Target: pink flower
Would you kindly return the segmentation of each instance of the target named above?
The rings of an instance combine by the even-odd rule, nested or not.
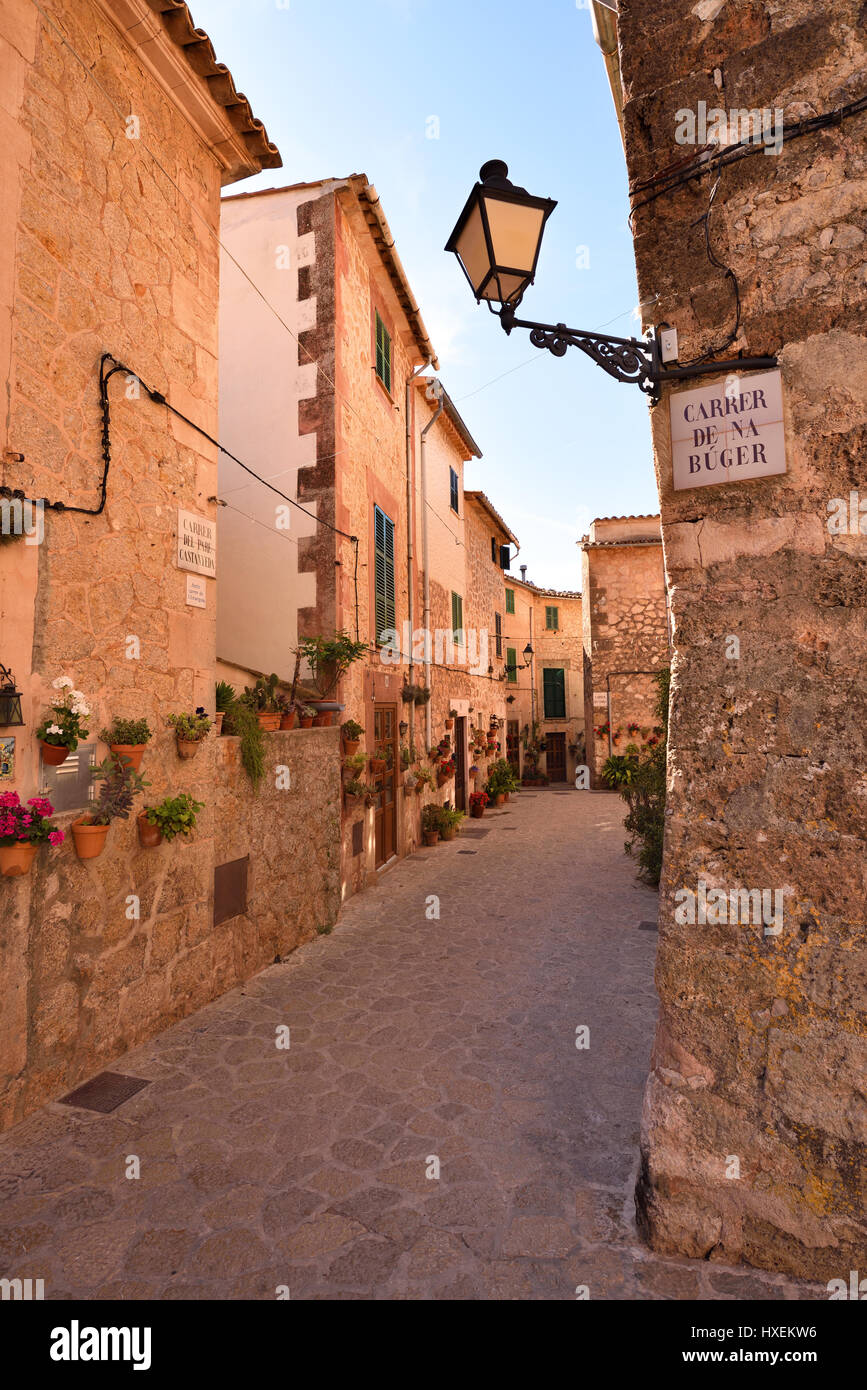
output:
[[[64,832],[59,830],[50,831],[48,838],[50,844],[54,846],[62,844],[65,838]]]
[[[0,807],[17,807],[20,803],[19,797],[17,792],[7,792],[0,795]]]
[[[30,826],[33,820],[33,816],[29,814],[25,813],[21,818],[21,824],[24,826]]]

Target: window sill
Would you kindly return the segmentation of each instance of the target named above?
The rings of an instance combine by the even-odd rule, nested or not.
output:
[[[393,407],[398,408],[397,403],[391,392],[377,372],[375,367],[371,367],[373,377],[380,390]]]

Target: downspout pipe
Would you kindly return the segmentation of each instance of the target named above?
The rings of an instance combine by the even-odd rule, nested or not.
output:
[[[413,475],[413,442],[414,402],[412,398],[412,382],[432,363],[428,357],[427,362],[422,364],[407,378],[405,406],[406,424],[406,505],[407,527],[407,572],[408,616],[410,639],[410,647],[408,655],[409,675],[409,684],[413,684],[414,671],[413,650],[414,615],[415,611],[414,598],[415,589],[414,576],[414,498]],[[414,749],[415,729],[413,705],[413,717],[410,727],[410,748]]]
[[[443,389],[440,382],[435,377],[426,391],[427,399],[438,402],[438,407],[420,434],[420,472],[422,519],[422,562],[424,575],[423,594],[423,615],[426,686],[431,691],[431,597],[429,551],[429,531],[427,497],[427,473],[426,450],[427,436],[444,410]],[[430,749],[432,734],[432,721],[431,698],[425,705],[425,749]]]

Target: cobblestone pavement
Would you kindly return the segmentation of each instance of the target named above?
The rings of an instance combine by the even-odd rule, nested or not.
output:
[[[149,1080],[148,1086],[109,1116],[52,1103],[0,1139],[0,1274],[45,1279],[47,1298],[272,1299],[287,1285],[293,1299],[573,1299],[582,1284],[593,1299],[822,1298],[824,1290],[749,1270],[653,1257],[636,1238],[632,1205],[640,1108],[656,1009],[652,978],[656,934],[638,924],[655,919],[656,894],[638,885],[624,851],[620,800],[611,794],[538,791],[467,827],[457,842],[421,852],[384,873],[378,886],[347,904],[337,929],[112,1065],[112,1070]],[[576,1027],[590,1027],[590,1050],[576,1048]],[[275,1046],[281,1025],[291,1028],[289,1051]],[[125,1177],[130,1154],[140,1159],[140,1178]]]

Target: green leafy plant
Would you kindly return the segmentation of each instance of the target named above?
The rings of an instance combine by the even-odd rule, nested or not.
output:
[[[345,795],[352,798],[366,798],[373,793],[373,788],[359,778],[354,778],[345,782],[344,789]]]
[[[229,710],[236,697],[236,692],[234,687],[223,679],[215,684],[215,708],[218,713],[226,714]]]
[[[416,785],[426,786],[433,788],[435,784],[435,780],[433,774],[430,769],[424,768],[420,768],[416,774]]]
[[[638,758],[632,755],[624,754],[613,754],[607,759],[600,772],[601,779],[610,789],[618,789],[631,783],[638,768]]]
[[[363,727],[358,722],[353,720],[348,720],[342,726],[342,733],[345,740],[351,742],[360,740],[365,731]]]
[[[640,878],[654,886],[659,884],[662,868],[666,796],[667,754],[667,737],[671,672],[667,667],[655,675],[658,691],[656,711],[659,720],[659,741],[640,756],[630,782],[620,787],[620,793],[626,802],[628,809],[624,824],[631,837],[625,844],[626,852],[637,859]]]
[[[128,761],[113,755],[92,769],[92,775],[99,788],[96,799],[85,821],[90,824],[106,826],[116,819],[128,819],[135,797],[141,794],[150,784],[141,774],[133,770]]]
[[[465,813],[448,804],[441,808],[440,827],[441,831],[457,828],[465,817]]]
[[[253,708],[243,696],[233,701],[226,713],[226,725],[229,732],[239,737],[240,743],[241,762],[256,792],[264,776],[265,766],[265,749],[264,736]]]
[[[318,712],[316,708],[313,706],[301,703],[298,707],[299,718],[315,718]]]
[[[197,816],[204,806],[187,793],[182,793],[173,798],[167,798],[157,806],[148,808],[144,813],[149,824],[159,828],[165,840],[171,841],[180,835],[187,839],[196,826]]]
[[[211,721],[202,707],[198,707],[194,714],[185,712],[173,714],[167,717],[166,722],[168,726],[173,728],[178,739],[188,742],[198,742],[205,739],[211,727]]]
[[[99,735],[100,740],[108,745],[119,745],[136,746],[147,744],[153,736],[147,720],[143,718],[139,719],[125,719],[116,717],[112,721],[111,725],[101,731]]]
[[[429,703],[431,697],[431,693],[430,689],[424,686],[419,686],[414,688],[414,703],[419,706]]]
[[[365,768],[367,761],[367,755],[360,752],[344,758],[343,766],[346,770],[355,774],[360,774]]]
[[[51,706],[36,731],[36,737],[44,742],[54,746],[64,746],[74,752],[80,740],[88,736],[88,728],[84,722],[91,712],[83,694],[75,688],[72,679],[66,676],[62,676],[53,681],[53,688],[63,692]]]
[[[516,790],[518,785],[513,769],[506,759],[498,759],[490,766],[488,774],[488,781],[485,789],[490,797],[495,797],[500,794],[510,793]]]
[[[253,708],[261,712],[274,713],[278,712],[280,708],[280,699],[279,680],[276,674],[272,673],[269,677],[259,676],[256,680],[253,687],[245,687],[245,696]]]
[[[297,653],[308,662],[319,694],[323,698],[335,689],[340,679],[352,664],[364,658],[368,650],[368,644],[363,641],[354,642],[342,629],[331,638],[320,636],[303,640],[298,644]]]
[[[411,766],[413,759],[409,747],[404,745],[401,748],[400,752],[401,768],[405,771]]]
[[[443,823],[443,808],[435,803],[430,803],[423,808],[421,816],[421,827],[424,832],[440,831]]]

